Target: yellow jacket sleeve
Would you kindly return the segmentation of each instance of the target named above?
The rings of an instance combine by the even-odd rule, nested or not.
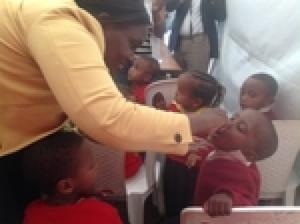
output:
[[[65,113],[77,124],[80,129],[95,140],[116,148],[133,151],[144,150],[150,150],[168,153],[184,154],[187,150],[187,146],[192,140],[189,122],[185,115],[159,111],[126,101],[119,92],[113,82],[104,61],[104,43],[102,29],[97,23],[97,33],[91,31],[91,26],[85,24],[71,14],[66,14],[62,16],[62,12],[51,12],[40,18],[31,26],[26,35],[28,50],[40,68],[53,94]]]

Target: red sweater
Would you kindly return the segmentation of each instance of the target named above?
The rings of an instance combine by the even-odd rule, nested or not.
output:
[[[260,175],[258,170],[255,164],[248,166],[245,165],[239,161],[235,161],[221,158],[209,161],[205,160],[202,165],[197,178],[195,191],[194,200],[195,205],[202,206],[213,194],[225,192],[232,196],[233,203],[234,206],[252,206],[256,205],[258,200],[260,187]]]
[[[143,160],[139,154],[138,153],[134,153],[126,152],[125,155],[125,178],[129,178],[134,176],[139,170],[142,164],[143,164]]]
[[[133,84],[132,85],[132,93],[135,98],[135,101],[140,104],[145,104],[145,90],[148,85],[149,84],[145,84],[135,83]]]
[[[43,201],[39,200],[33,202],[26,208],[24,217],[23,224],[123,224],[118,214],[117,210],[108,204],[94,199],[83,199],[76,204],[68,205],[54,206],[50,206]]]

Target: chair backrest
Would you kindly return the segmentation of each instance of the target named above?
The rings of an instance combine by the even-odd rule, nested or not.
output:
[[[262,178],[262,182],[261,189],[260,198],[264,199],[279,198],[285,190],[287,186],[289,176],[291,172],[297,155],[300,148],[300,120],[274,120],[273,123],[277,132],[279,140],[278,148],[275,154],[271,157],[258,163],[258,165]]]
[[[161,92],[163,95],[166,101],[167,105],[171,104],[172,100],[174,99],[177,87],[177,78],[173,78],[173,79],[164,80],[160,80],[152,83],[148,85],[145,91],[145,95],[146,105],[151,106],[152,106],[152,100],[154,96],[157,92]],[[147,152],[146,154],[146,158],[145,162],[146,168],[147,182],[149,186],[152,186],[156,181],[156,177],[161,175],[162,169],[164,162],[164,155],[152,152]],[[156,162],[159,161],[160,163],[160,170],[157,169]]]
[[[215,218],[210,217],[204,212],[202,208],[194,207],[184,209],[181,213],[180,222],[182,224],[284,224],[299,224],[300,216],[300,207],[290,207],[286,206],[284,207],[278,206],[274,207],[274,206],[269,207],[265,206],[263,207],[251,207],[237,208],[233,208],[232,214],[228,216],[214,217]]]
[[[110,190],[116,195],[122,196],[126,195],[125,184],[124,186],[125,181],[124,170],[124,152],[120,150],[113,150],[106,146],[98,144],[94,151],[96,162],[98,166],[97,181],[96,185],[97,189],[106,190]]]
[[[169,105],[172,101],[174,99],[177,87],[177,78],[173,78],[175,79],[161,80],[154,82],[147,86],[146,90],[145,91],[145,95],[146,105],[152,106],[152,99],[154,95],[158,92],[161,92],[163,95],[166,101],[167,105]]]
[[[151,152],[149,151],[150,152],[146,152],[145,160],[146,176],[146,180],[149,187],[151,187],[155,185],[156,183],[156,175],[157,170],[156,169],[156,158],[157,154],[155,152]]]

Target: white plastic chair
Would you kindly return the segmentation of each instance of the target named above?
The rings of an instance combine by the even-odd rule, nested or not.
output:
[[[177,78],[172,78],[172,79],[156,81],[147,86],[147,87],[145,91],[145,97],[146,105],[152,106],[152,99],[155,94],[159,92],[161,92],[163,95],[166,101],[167,105],[169,105],[172,101],[174,99],[177,87]]]
[[[152,106],[152,99],[156,93],[161,92],[163,95],[166,101],[167,105],[171,104],[172,100],[174,99],[177,87],[177,78],[171,78],[173,79],[163,80],[157,81],[152,83],[148,86],[147,87],[145,91],[145,97],[146,105],[151,106]],[[156,178],[156,187],[153,196],[154,201],[153,201],[157,206],[160,214],[164,214],[165,209],[164,204],[163,185],[162,176],[162,172],[164,164],[164,159],[165,159],[164,155],[160,154],[154,154],[154,158],[156,161],[156,165],[155,174],[153,174]]]
[[[158,161],[155,160],[155,153],[149,152],[146,153],[145,161],[136,175],[128,179],[125,179],[124,172],[124,152],[118,150],[114,150],[102,145],[97,145],[94,151],[96,161],[98,165],[97,182],[96,186],[98,190],[108,190],[114,193],[106,198],[109,200],[126,200],[128,217],[130,224],[143,224],[144,218],[144,204],[146,199],[153,191],[158,180],[158,170],[160,166]]]
[[[293,170],[293,166],[300,148],[300,120],[277,120],[273,121],[278,135],[279,141],[277,152],[271,157],[258,163],[258,166],[261,173],[262,179],[262,184],[260,194],[260,199],[268,200],[282,198],[280,199],[284,199],[284,205],[294,205],[294,201],[296,189],[299,184],[299,178]]]
[[[127,203],[128,215],[130,224],[144,224],[144,205],[146,200],[150,194],[154,191],[156,183],[158,182],[158,175],[159,171],[158,170],[160,166],[158,162],[155,158],[155,153],[147,152],[144,164],[141,167],[137,174],[131,178],[127,179],[125,183],[126,189]]]
[[[204,212],[202,208],[196,207],[187,208],[182,211],[180,219],[180,224],[299,224],[300,216],[300,207],[291,207],[271,206],[269,207],[265,206],[263,207],[253,207],[233,208],[231,215],[227,216],[213,217],[215,218],[210,217]]]

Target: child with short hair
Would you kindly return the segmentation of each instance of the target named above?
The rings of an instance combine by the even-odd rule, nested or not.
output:
[[[250,76],[243,84],[241,88],[240,95],[240,105],[241,109],[253,109],[258,110],[266,115],[270,119],[274,121],[275,117],[272,111],[272,107],[276,96],[278,91],[278,85],[276,80],[270,75],[263,73],[258,73]]]
[[[128,79],[130,83],[131,90],[136,102],[140,104],[145,104],[145,90],[148,84],[150,84],[154,77],[158,75],[160,70],[160,68],[159,64],[157,60],[151,57],[144,55],[140,55],[135,57],[133,61],[133,65],[129,68],[128,73]]]
[[[204,207],[208,214],[212,216],[226,215],[230,213],[232,206],[253,206],[257,204],[260,190],[260,174],[256,166],[255,162],[265,159],[273,155],[277,149],[278,139],[275,129],[271,121],[265,117],[262,113],[256,110],[249,109],[245,109],[229,120],[222,126],[216,129],[210,136],[210,140],[215,147],[215,150],[209,154],[202,164],[197,180],[194,199],[195,205]]]
[[[200,150],[190,153],[186,156],[167,155],[164,172],[164,186],[165,196],[166,214],[168,218],[170,218],[178,215],[184,207],[191,205],[194,189],[196,176],[198,171],[197,167],[201,162],[205,155],[209,153],[209,149],[205,150]],[[215,78],[208,74],[196,72],[186,72],[179,76],[177,84],[177,90],[174,102],[170,106],[170,110],[174,112],[187,113],[197,112],[204,113],[205,108],[219,105],[223,95],[223,87],[219,84]],[[219,119],[216,120],[216,123],[211,122],[211,129],[215,128],[217,124],[219,125],[225,118],[225,113],[220,115]],[[198,133],[198,137],[207,137],[210,130],[206,130],[206,133]]]
[[[36,185],[38,186],[43,196],[40,200],[33,201],[26,209],[23,224],[75,224],[97,224],[102,223],[121,224],[122,222],[116,210],[108,204],[91,197],[95,192],[96,175],[97,171],[92,150],[97,145],[74,132],[59,131],[47,137],[46,137],[27,149],[24,156],[24,168],[25,176]]]

